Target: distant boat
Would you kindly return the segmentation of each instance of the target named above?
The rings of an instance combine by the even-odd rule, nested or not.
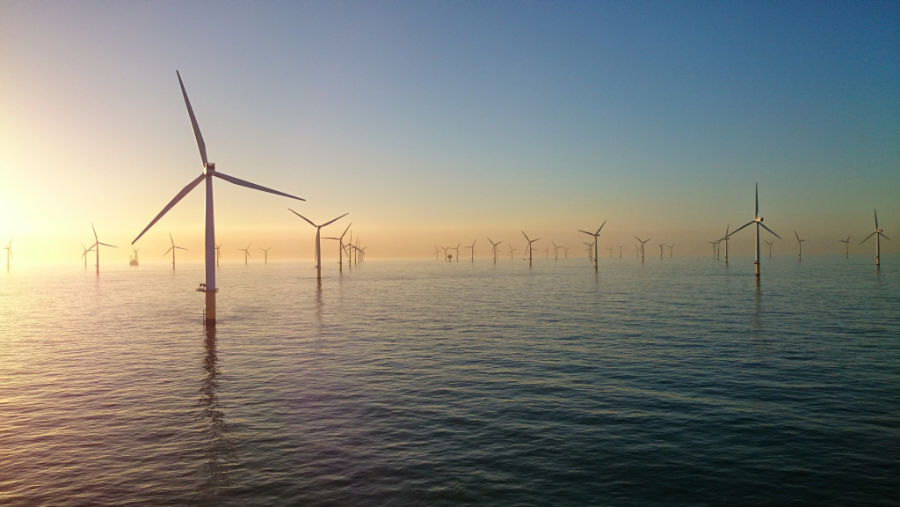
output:
[[[138,251],[136,248],[133,252],[133,254],[129,256],[129,265],[132,266],[138,266],[139,264],[138,255]]]

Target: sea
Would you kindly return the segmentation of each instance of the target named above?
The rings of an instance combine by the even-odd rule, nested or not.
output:
[[[203,325],[202,265],[102,265],[100,275],[78,264],[0,273],[0,505],[620,505],[775,504],[900,505],[900,255],[885,255],[878,270],[871,256],[764,256],[759,284],[750,257],[733,256],[728,265],[709,256],[599,258],[597,272],[587,257],[521,259],[369,260],[349,269],[329,260],[318,283],[311,262],[230,263],[218,268],[218,319],[215,326]]]

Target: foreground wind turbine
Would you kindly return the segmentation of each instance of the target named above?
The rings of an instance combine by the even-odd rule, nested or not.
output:
[[[93,244],[90,248],[86,248],[84,244],[82,243],[83,252],[82,257],[84,260],[84,269],[86,269],[87,265],[87,254],[95,248]]]
[[[848,235],[846,239],[837,241],[844,243],[845,245],[845,259],[849,259],[849,253],[850,235]]]
[[[215,305],[215,295],[217,290],[215,276],[215,237],[213,195],[213,176],[238,185],[302,201],[304,199],[227,175],[215,170],[215,163],[208,162],[205,144],[203,138],[179,73],[176,71],[179,83],[188,112],[203,164],[204,172],[192,181],[179,192],[135,239],[132,245],[164,215],[199,184],[205,181],[206,198],[205,203],[205,268],[206,282],[197,290],[206,293],[206,311],[205,318],[207,322],[215,322],[216,318]]]
[[[10,240],[7,247],[3,247],[6,251],[7,257],[6,267],[8,273],[10,270],[10,260],[12,256],[12,252],[11,247],[12,240]]]
[[[876,252],[875,262],[876,266],[880,266],[880,237],[884,237],[887,239],[891,239],[885,235],[882,228],[879,228],[877,217],[877,210],[874,211],[875,226],[875,230],[866,237],[860,244],[864,243],[866,241],[874,235],[875,236]]]
[[[243,251],[245,254],[245,265],[249,264],[248,263],[248,258],[251,256],[249,250],[251,244],[248,244],[247,248],[237,249],[239,251]]]
[[[171,250],[172,256],[172,264],[173,272],[175,269],[175,249],[179,249],[187,251],[188,249],[175,245],[174,240],[170,233],[170,238],[171,246],[163,255],[167,255]]]
[[[579,229],[579,231],[593,237],[594,239],[593,245],[594,247],[593,258],[595,271],[599,270],[598,269],[598,237],[600,232],[605,225],[606,221],[604,221],[601,225],[596,231],[592,233],[584,230]]]
[[[528,237],[524,232],[525,231],[521,231],[523,235],[528,243],[529,261],[529,266],[533,265],[532,264],[532,259],[533,243],[539,240],[541,238],[537,238],[533,240]]]
[[[781,239],[779,235],[767,227],[763,222],[764,218],[759,215],[758,188],[758,184],[756,184],[755,191],[755,214],[754,219],[740,227],[730,234],[733,235],[742,229],[752,224],[756,224],[756,237],[755,258],[754,262],[755,268],[755,276],[759,279],[760,273],[759,239],[760,239],[759,227],[763,228],[778,238]],[[771,254],[771,246],[770,248],[770,256]]]
[[[343,253],[345,246],[343,242],[343,239],[352,224],[352,221],[345,229],[342,234],[338,237],[327,237],[323,239],[336,240],[339,242],[339,272],[342,272],[343,264]],[[438,248],[439,247],[435,246],[436,257],[437,259]]]
[[[491,243],[492,247],[493,262],[496,264],[497,256],[497,246],[499,246],[502,242],[503,241],[493,242],[488,236],[487,240]]]
[[[320,232],[322,228],[340,219],[349,214],[350,213],[346,213],[320,225],[314,223],[306,217],[289,208],[290,211],[311,225],[316,228],[315,247],[315,258],[316,262],[317,278],[321,279],[321,259],[320,236]]]
[[[114,245],[108,244],[107,243],[99,242],[99,240],[95,229],[93,223],[91,223],[92,229],[95,239],[95,243],[91,246],[96,248],[95,253],[96,259],[95,257],[96,263],[96,272],[99,276],[99,246],[106,246],[114,248],[118,248]]]
[[[802,243],[808,241],[805,239],[801,239],[798,234],[796,230],[795,232],[795,236],[797,240],[799,249],[798,254],[798,262],[802,262]]]
[[[635,238],[640,244],[639,248],[640,252],[641,262],[644,263],[645,253],[644,247],[646,243],[650,241],[650,238],[643,240],[636,236],[634,236]]]

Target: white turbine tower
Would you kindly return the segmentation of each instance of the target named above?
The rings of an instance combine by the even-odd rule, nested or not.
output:
[[[877,217],[877,210],[874,211],[875,226],[875,230],[866,237],[860,244],[864,243],[866,241],[874,235],[875,236],[876,252],[875,262],[876,266],[880,266],[880,238],[883,237],[889,240],[890,238],[885,235],[882,228],[879,228]]]
[[[170,240],[171,246],[163,255],[167,255],[171,250],[172,256],[172,264],[173,272],[175,269],[175,250],[178,249],[187,251],[188,249],[175,245],[174,240],[170,233]]]
[[[96,231],[93,224],[91,224],[94,237],[95,237],[95,242],[92,246],[92,248],[96,248],[95,253],[96,268],[96,272],[99,276],[99,246],[105,246],[114,248],[118,248],[114,245],[104,243],[99,241]]]
[[[533,265],[532,264],[532,259],[533,243],[539,240],[540,238],[533,239],[533,240],[528,237],[524,232],[525,231],[521,231],[526,240],[528,244],[529,260],[529,266]]]
[[[336,240],[339,242],[339,272],[342,272],[343,264],[343,254],[345,246],[343,242],[343,239],[352,224],[352,221],[345,229],[342,234],[338,237],[326,237],[323,239]],[[438,249],[435,245],[436,256],[437,258]]]
[[[311,225],[316,228],[315,247],[315,256],[316,262],[317,278],[321,280],[321,259],[320,236],[320,232],[322,228],[340,219],[349,214],[350,213],[346,213],[320,225],[314,223],[306,217],[289,208],[290,211]]]
[[[493,262],[496,264],[497,256],[497,246],[498,246],[503,243],[501,242],[503,241],[493,242],[488,236],[487,240],[491,243],[492,247]]]
[[[759,215],[758,188],[758,184],[756,184],[755,191],[755,209],[754,218],[731,233],[733,235],[742,229],[752,224],[756,224],[755,258],[754,262],[755,268],[755,275],[758,279],[760,275],[760,263],[759,244],[760,236],[759,227],[763,228],[778,238],[781,239],[779,235],[767,227],[763,222],[764,218]],[[770,256],[771,254],[771,246],[770,248]]]
[[[584,230],[579,229],[579,231],[593,237],[594,238],[593,245],[594,248],[593,257],[595,271],[599,270],[598,269],[598,238],[599,234],[607,221],[604,221],[601,225],[596,231],[592,233]]]
[[[132,245],[164,215],[199,184],[205,181],[205,272],[206,282],[197,290],[206,294],[206,306],[205,319],[207,323],[214,323],[216,319],[215,295],[217,291],[215,275],[216,260],[215,255],[215,233],[213,191],[213,176],[237,185],[278,195],[302,201],[304,199],[227,175],[221,172],[216,171],[214,163],[208,161],[205,143],[181,79],[180,74],[176,71],[179,83],[191,122],[196,141],[198,145],[204,172],[192,181],[179,192],[135,239]]]

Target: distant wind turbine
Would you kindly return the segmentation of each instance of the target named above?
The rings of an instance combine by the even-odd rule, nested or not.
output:
[[[172,256],[172,264],[173,272],[175,269],[175,250],[178,249],[187,251],[189,249],[179,246],[175,245],[173,237],[170,232],[170,240],[171,246],[163,255],[167,255],[171,250]]]
[[[883,233],[883,229],[879,227],[877,217],[877,210],[874,211],[875,230],[860,242],[862,244],[874,235],[875,237],[876,251],[875,262],[876,266],[880,266],[880,238],[883,237],[888,240],[891,239]]]
[[[459,260],[459,249],[461,245],[461,243],[458,243],[456,247],[451,247],[447,248],[450,249],[455,250],[456,254],[456,261],[458,264]]]
[[[498,246],[503,243],[501,242],[503,241],[493,242],[488,236],[487,240],[491,243],[492,247],[493,262],[496,264],[497,258],[497,246]]]
[[[525,231],[521,231],[526,240],[528,244],[529,260],[529,266],[533,265],[532,264],[532,260],[533,244],[534,243],[540,239],[540,238],[533,239],[533,240],[528,237],[524,232]]]
[[[192,181],[179,192],[132,242],[132,245],[164,215],[199,184],[205,181],[206,198],[205,203],[205,273],[206,281],[197,289],[206,294],[206,305],[205,320],[210,323],[216,322],[215,302],[215,295],[217,291],[215,275],[215,236],[213,194],[213,176],[238,185],[302,201],[304,199],[227,175],[221,172],[216,171],[214,163],[208,161],[205,143],[179,73],[176,71],[179,83],[198,146],[204,169],[203,173]]]
[[[754,262],[755,268],[755,275],[758,279],[760,276],[760,263],[759,246],[760,234],[759,229],[761,227],[778,238],[781,239],[779,235],[767,227],[763,222],[764,218],[759,215],[758,184],[758,182],[755,187],[755,209],[754,218],[731,233],[732,236],[744,228],[752,224],[756,224],[755,258]]]
[[[323,239],[335,240],[339,241],[339,272],[342,272],[343,264],[343,254],[345,246],[343,242],[343,239],[352,224],[352,221],[345,229],[342,234],[338,237],[328,237]],[[436,258],[438,252],[438,248],[439,247],[435,246]],[[349,258],[348,263],[349,265]]]
[[[248,244],[247,248],[237,249],[239,251],[243,251],[245,254],[245,265],[249,264],[248,263],[248,258],[251,257],[249,250],[251,244],[248,243]]]
[[[133,252],[131,256],[130,255],[129,264],[131,266],[138,266],[139,264],[139,248],[132,248]]]
[[[606,220],[598,227],[594,233],[585,230],[579,229],[579,231],[593,237],[594,239],[593,244],[594,248],[593,257],[595,271],[599,270],[598,269],[598,240],[599,234],[605,225],[607,221]]]
[[[219,267],[221,243],[217,243],[216,245],[215,243],[215,264],[217,268]]]
[[[93,244],[90,248],[86,248],[84,244],[82,243],[83,252],[82,257],[84,260],[84,269],[86,269],[87,265],[87,257],[86,257],[89,252],[94,250],[95,246]]]
[[[659,244],[658,244],[660,252],[660,259],[662,262],[663,258],[663,253],[665,245],[666,244],[661,243]]]
[[[465,248],[467,248],[471,250],[471,262],[474,263],[474,247],[477,240],[473,240],[473,243],[470,245]]]
[[[672,245],[667,245],[669,249],[670,257],[671,259],[673,256],[673,252],[675,244],[670,244]]]
[[[510,259],[514,259],[514,254],[517,249],[512,247],[513,246],[509,245],[508,246],[510,253]]]
[[[849,253],[850,235],[848,235],[846,239],[837,241],[844,243],[845,245],[845,259],[849,259]]]
[[[108,244],[107,243],[99,242],[99,240],[95,229],[93,223],[91,224],[92,228],[93,234],[95,238],[95,242],[92,246],[92,248],[96,247],[95,253],[96,267],[96,272],[99,276],[99,246],[105,246],[114,248],[118,248],[114,245]]]
[[[730,224],[728,224],[725,233],[722,238],[719,239],[720,242],[724,241],[725,249],[724,253],[725,263],[727,266],[729,257],[728,254],[728,241],[730,238],[729,232]]]
[[[558,253],[559,249],[563,248],[562,246],[558,245],[554,242],[551,241],[552,244],[554,248],[555,256],[555,261],[558,261]]]
[[[798,254],[798,262],[802,262],[802,243],[808,241],[805,239],[801,239],[798,234],[796,230],[795,232],[795,236],[797,240],[799,249]]]
[[[772,256],[772,247],[774,243],[774,241],[765,240],[766,245],[767,243],[768,249],[768,257],[771,258]]]
[[[647,242],[650,241],[650,238],[643,240],[636,236],[634,236],[636,240],[640,243],[639,249],[640,251],[641,262],[644,263],[645,253],[644,247]]]
[[[12,257],[12,251],[11,246],[12,240],[10,240],[7,246],[3,248],[6,250],[7,258],[6,264],[7,272],[11,271],[10,270],[10,260]]]
[[[321,259],[320,236],[320,232],[322,228],[348,215],[350,213],[346,213],[335,218],[320,225],[313,222],[304,216],[289,208],[290,211],[311,225],[316,228],[315,247],[315,257],[316,263],[315,267],[317,271],[317,278],[321,279]]]
[[[268,251],[272,248],[260,248],[264,253],[264,264],[267,264],[267,259]]]

